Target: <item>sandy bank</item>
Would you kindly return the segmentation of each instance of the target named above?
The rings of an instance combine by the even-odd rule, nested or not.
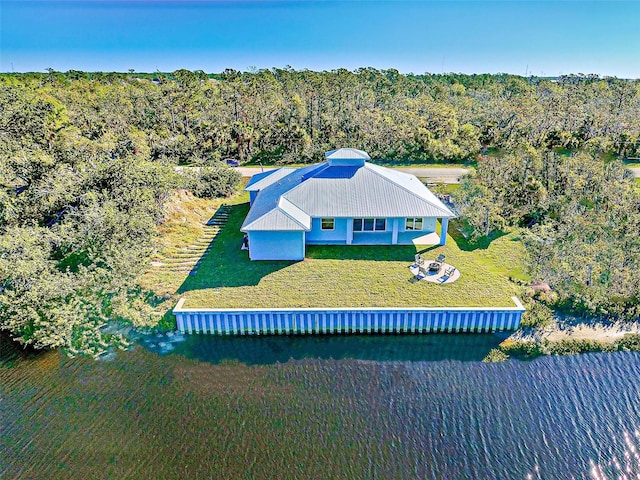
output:
[[[553,327],[541,330],[526,332],[520,331],[515,333],[509,338],[513,340],[530,340],[556,342],[566,340],[593,340],[608,343],[612,343],[620,339],[627,334],[640,334],[640,322],[590,323],[585,323],[575,322],[567,323],[561,322]]]

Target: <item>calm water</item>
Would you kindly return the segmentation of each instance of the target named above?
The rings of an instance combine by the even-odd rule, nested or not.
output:
[[[384,478],[501,479],[640,478],[640,355],[636,353],[598,354],[485,364],[479,362],[501,339],[490,335],[429,335],[423,336],[219,338],[205,336],[158,338],[106,360],[69,359],[55,352],[19,359],[11,347],[0,341],[0,478],[218,478],[223,479],[246,478]]]

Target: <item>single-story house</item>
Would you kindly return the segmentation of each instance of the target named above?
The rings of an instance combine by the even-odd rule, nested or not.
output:
[[[262,172],[253,176],[245,188],[250,194],[250,210],[241,228],[247,235],[251,260],[303,260],[306,244],[372,245],[445,244],[449,219],[456,216],[415,176],[369,163],[370,157],[366,152],[351,148],[342,148],[325,153],[326,161],[302,168],[283,168]],[[441,219],[441,235],[436,234],[436,220]]]

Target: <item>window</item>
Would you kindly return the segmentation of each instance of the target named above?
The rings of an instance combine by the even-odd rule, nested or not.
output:
[[[324,230],[334,230],[334,218],[322,218],[321,221],[321,229]]]
[[[405,226],[405,230],[422,230],[423,228],[423,219],[421,218],[407,218],[406,221]]]
[[[353,221],[353,232],[370,231],[386,231],[386,218],[354,218]]]
[[[365,218],[364,221],[364,231],[373,231],[374,229],[374,219],[372,218]]]

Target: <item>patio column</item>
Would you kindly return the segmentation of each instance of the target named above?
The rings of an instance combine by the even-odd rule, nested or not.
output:
[[[448,218],[442,218],[441,221],[440,245],[446,245],[446,240],[448,228]]]
[[[346,243],[347,245],[351,245],[353,240],[353,219],[351,218],[347,218],[347,226],[346,239]]]
[[[399,220],[398,218],[389,219],[392,221],[392,243],[393,245],[397,245],[398,241],[398,226]]]

